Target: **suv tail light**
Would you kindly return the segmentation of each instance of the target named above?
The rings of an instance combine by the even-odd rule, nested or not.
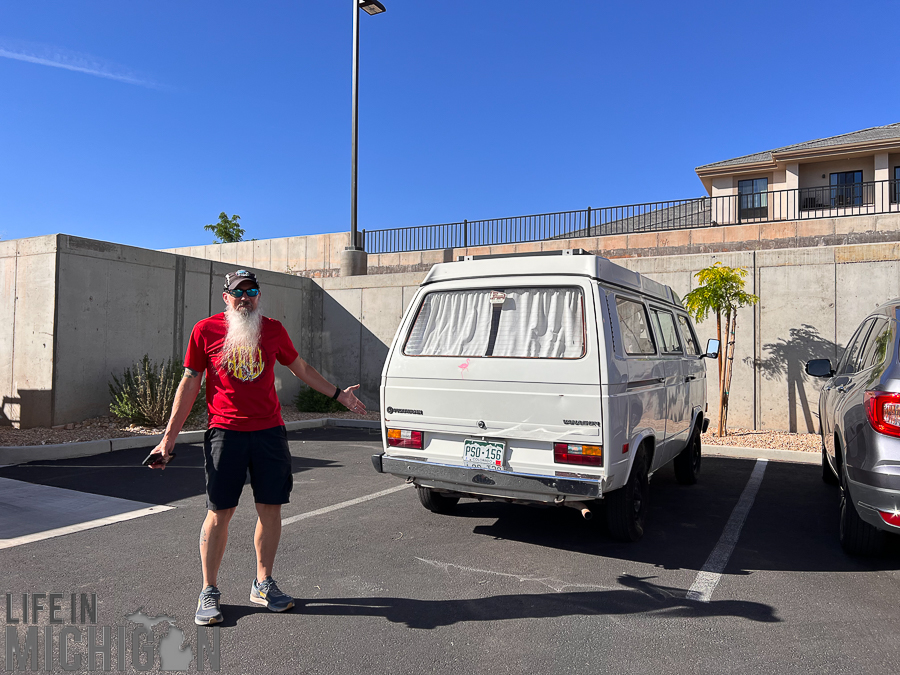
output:
[[[877,432],[891,436],[900,437],[900,393],[891,393],[876,391],[866,391],[864,400],[868,421]]]
[[[387,436],[388,446],[418,449],[423,449],[423,435],[421,431],[417,431],[396,429],[387,429]]]
[[[880,516],[885,523],[895,526],[900,527],[900,512],[896,511],[885,512],[887,511],[879,511]]]
[[[585,445],[581,445],[562,443],[554,443],[554,462],[561,463],[586,465],[597,466],[602,466],[602,446]]]

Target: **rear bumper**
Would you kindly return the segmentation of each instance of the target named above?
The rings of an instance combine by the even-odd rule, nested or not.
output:
[[[890,532],[900,533],[900,528],[886,523],[880,516],[879,511],[892,512],[900,508],[900,491],[884,489],[848,480],[848,488],[850,497],[857,506],[857,510],[861,518],[878,529]]]
[[[372,461],[376,471],[412,480],[416,485],[466,494],[506,499],[552,503],[562,501],[561,497],[568,501],[582,501],[602,498],[602,479],[596,479],[550,476],[491,471],[388,456],[384,454],[372,455]]]

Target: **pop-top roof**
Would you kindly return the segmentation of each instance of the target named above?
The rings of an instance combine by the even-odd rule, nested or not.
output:
[[[437,264],[433,266],[421,285],[458,280],[476,280],[484,278],[561,275],[585,276],[627,289],[638,291],[672,304],[680,305],[680,301],[671,288],[614,263],[608,259],[593,255],[573,255],[531,256],[519,256],[479,259]]]

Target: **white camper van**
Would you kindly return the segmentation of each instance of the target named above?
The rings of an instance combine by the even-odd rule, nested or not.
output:
[[[700,468],[700,433],[707,427],[705,357],[716,358],[719,342],[711,340],[705,352],[700,349],[690,318],[671,289],[600,257],[573,250],[555,254],[472,257],[433,266],[409,306],[394,339],[383,370],[381,386],[383,453],[372,457],[376,469],[414,482],[423,506],[437,513],[449,512],[461,498],[576,507],[587,519],[602,499],[611,535],[632,542],[642,536],[648,505],[648,481],[653,472],[672,460],[679,483],[694,484]]]

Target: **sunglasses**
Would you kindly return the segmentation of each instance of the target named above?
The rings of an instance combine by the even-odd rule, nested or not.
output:
[[[241,289],[227,290],[226,292],[230,294],[233,298],[241,298],[245,292],[248,297],[256,297],[260,293],[260,289],[256,288],[252,288],[250,289]]]

